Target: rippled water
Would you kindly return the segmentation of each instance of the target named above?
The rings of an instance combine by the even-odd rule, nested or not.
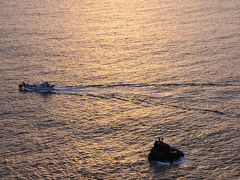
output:
[[[214,0],[210,1],[200,0],[168,0],[164,1],[92,0],[88,1],[66,0],[0,0],[0,92],[0,179],[7,179],[66,178],[85,179],[238,179],[240,175],[239,137],[240,101],[240,73],[239,69],[240,29],[240,0]],[[183,159],[173,164],[146,161],[148,154],[158,136],[163,136],[167,143],[182,150],[186,155]],[[54,93],[20,92],[17,87],[23,80],[30,83],[49,81],[57,87]]]

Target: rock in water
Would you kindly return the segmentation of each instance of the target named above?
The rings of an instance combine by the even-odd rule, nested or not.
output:
[[[172,162],[177,160],[181,157],[184,157],[184,153],[181,151],[175,148],[170,147],[169,145],[163,142],[163,138],[159,138],[159,140],[157,141],[155,141],[154,146],[151,150],[149,154],[148,159],[150,161],[156,161],[169,162],[173,163]]]

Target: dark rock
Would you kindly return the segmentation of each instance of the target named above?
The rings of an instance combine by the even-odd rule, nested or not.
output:
[[[159,138],[159,140],[157,141],[155,141],[154,146],[151,150],[149,154],[148,159],[150,161],[157,161],[168,162],[172,162],[177,160],[181,157],[184,157],[184,153],[181,151],[175,148],[171,147],[167,144],[163,142],[163,138]]]

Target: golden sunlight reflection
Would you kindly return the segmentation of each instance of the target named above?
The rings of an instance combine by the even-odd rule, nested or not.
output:
[[[150,72],[152,68],[160,68],[169,65],[164,64],[160,64],[156,67],[156,64],[151,64],[152,58],[150,57],[156,55],[153,48],[149,48],[153,46],[164,50],[157,50],[162,53],[163,58],[168,59],[168,53],[165,53],[166,41],[164,38],[158,39],[153,43],[154,38],[166,32],[166,28],[158,28],[165,25],[163,24],[151,20],[155,15],[151,11],[150,7],[146,6],[147,2],[127,1],[108,1],[108,3],[101,3],[97,2],[87,3],[80,2],[71,8],[72,12],[69,16],[67,21],[63,25],[66,32],[76,32],[71,36],[74,36],[74,41],[71,45],[73,52],[78,54],[81,58],[80,61],[84,61],[82,65],[87,64],[87,67],[80,69],[86,69],[86,73],[90,73],[94,77],[100,76],[101,77],[108,76],[109,73],[119,74],[118,78],[122,78],[121,74],[129,74],[129,75],[133,81],[138,79],[142,75],[135,74],[136,70],[133,67],[145,69],[146,73]],[[79,67],[76,63],[72,68],[72,73],[79,75]],[[78,6],[86,6],[86,13],[79,10]],[[149,15],[143,16],[142,11],[150,11]],[[88,14],[87,19],[83,19],[83,14]],[[93,61],[94,67],[91,66],[91,61]],[[112,79],[113,83],[116,79]],[[145,6],[145,9],[141,9]],[[125,81],[123,78],[121,81]]]
[[[239,7],[240,0],[224,1],[212,0],[214,1],[169,0],[165,1],[153,0],[43,0],[5,1],[0,2],[0,48],[1,56],[0,79],[1,83],[0,136],[1,145],[0,150],[0,179],[173,179],[208,179],[218,179],[224,170],[224,178],[233,179],[239,176],[239,134],[239,94],[239,65],[237,60],[239,56]],[[174,164],[169,163],[161,164],[152,162],[148,156],[158,137],[164,137],[164,142],[183,151],[187,155]],[[37,86],[27,86],[35,89],[18,90],[19,84],[24,81],[30,84],[48,81],[55,86],[49,93],[42,93]]]

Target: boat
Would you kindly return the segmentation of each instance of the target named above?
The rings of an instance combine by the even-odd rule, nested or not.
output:
[[[184,153],[181,151],[175,148],[174,148],[163,142],[163,138],[159,138],[156,142],[155,140],[154,146],[151,150],[148,156],[148,160],[151,161],[155,161],[168,162],[173,163],[173,162],[178,160],[182,157],[184,157]]]
[[[24,82],[23,81],[20,85],[19,83],[19,90],[31,91],[46,92],[52,92],[54,89],[54,85],[52,85],[48,82],[44,82],[41,84],[35,84],[31,85]]]

